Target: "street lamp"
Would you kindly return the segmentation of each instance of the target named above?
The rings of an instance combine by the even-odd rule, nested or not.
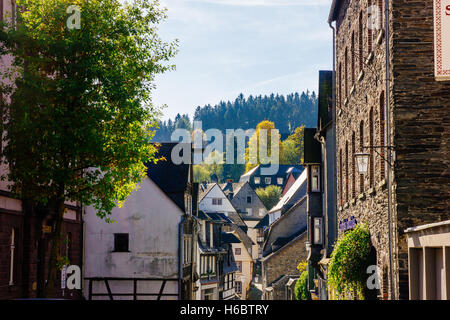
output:
[[[355,153],[355,155],[354,155],[358,166],[358,170],[360,174],[366,174],[368,170],[368,167],[370,155],[369,153]]]

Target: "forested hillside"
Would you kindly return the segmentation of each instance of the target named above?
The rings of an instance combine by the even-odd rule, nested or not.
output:
[[[275,123],[275,127],[280,131],[282,137],[286,137],[294,132],[296,128],[301,126],[310,127],[315,127],[317,119],[317,95],[308,91],[300,93],[293,93],[286,96],[282,95],[258,96],[255,97],[251,95],[246,99],[242,93],[233,101],[221,102],[216,106],[207,105],[202,107],[198,106],[195,111],[194,120],[202,121],[202,126],[203,132],[211,128],[215,128],[224,131],[227,129],[246,129],[255,128],[262,120],[268,120]],[[171,133],[177,128],[185,128],[190,130],[192,126],[192,121],[187,114],[183,115],[178,114],[174,120],[163,121],[158,124],[160,128],[156,133],[153,141],[158,142],[170,141]]]

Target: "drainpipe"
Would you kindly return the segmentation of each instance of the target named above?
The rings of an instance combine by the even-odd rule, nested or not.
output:
[[[178,290],[179,300],[183,299],[182,298],[182,287],[183,267],[183,235],[184,231],[183,224],[185,220],[185,216],[183,215],[179,224],[179,232],[178,236],[179,244],[178,252],[179,262],[179,269],[178,286]]]
[[[385,29],[386,33],[385,40],[386,51],[385,58],[386,73],[385,106],[386,124],[385,145],[390,145],[390,109],[389,105],[390,99],[390,83],[389,85],[390,77],[390,52],[389,47],[390,43],[389,14],[389,0],[385,0]],[[388,171],[387,169],[388,195],[388,235],[389,249],[390,281],[391,299],[396,301],[396,296],[394,288],[393,279],[392,235],[392,191],[391,168],[390,166]],[[388,159],[391,159],[391,149],[387,148]]]
[[[333,28],[332,22],[329,22],[329,26],[333,31],[333,55],[332,90],[332,106],[333,110],[332,115],[332,129],[333,139],[332,143],[334,143],[335,156],[333,158],[333,180],[334,214],[335,218],[334,229],[334,234],[336,239],[337,235],[337,183],[337,156],[336,148],[338,144],[338,136],[336,132],[336,119],[337,115],[336,96],[336,35],[336,30],[334,26]]]

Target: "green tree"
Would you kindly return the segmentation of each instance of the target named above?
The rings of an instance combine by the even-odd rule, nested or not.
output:
[[[295,285],[294,290],[295,296],[297,300],[310,300],[310,293],[308,289],[308,271],[306,270],[301,273],[301,274]]]
[[[4,160],[9,166],[9,173],[2,178],[15,182],[11,187],[13,192],[23,199],[44,207],[54,224],[52,236],[48,279],[45,291],[46,297],[53,296],[57,277],[57,264],[61,241],[61,227],[66,201],[78,201],[96,207],[99,217],[110,223],[109,214],[116,205],[121,204],[143,178],[146,172],[145,162],[155,161],[155,147],[149,144],[159,112],[152,104],[150,95],[155,75],[171,69],[166,63],[176,52],[176,42],[166,44],[158,37],[156,25],[165,18],[165,12],[158,7],[158,1],[140,0],[125,4],[118,0],[17,0],[17,8],[27,8],[17,11],[15,26],[8,22],[0,31],[1,54],[9,54],[14,57],[13,67],[0,74],[3,79],[10,78],[11,84],[3,83],[1,92],[10,98],[2,100],[1,108],[7,145],[3,151]],[[67,23],[67,7],[77,5],[81,12],[80,29],[69,29]]]
[[[282,164],[290,164],[294,165],[301,164],[302,162],[304,147],[304,126],[296,128],[293,134],[289,136],[286,140],[282,142],[282,153],[280,157]]]
[[[281,187],[272,185],[271,185],[264,188],[257,188],[256,191],[255,191],[267,209],[269,210],[271,209],[277,204],[281,197],[282,191]]]

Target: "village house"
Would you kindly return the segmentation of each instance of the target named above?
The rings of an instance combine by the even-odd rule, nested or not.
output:
[[[252,280],[252,270],[253,266],[252,251],[253,246],[255,245],[248,235],[248,227],[243,219],[224,192],[216,182],[209,184],[204,184],[200,185],[199,207],[205,214],[209,216],[218,214],[224,218],[229,220],[231,223],[224,224],[223,231],[233,234],[241,242],[231,244],[236,265],[238,269],[236,273],[235,284],[235,293],[242,299],[246,299]]]
[[[251,187],[255,190],[258,188],[265,188],[270,185],[279,186],[282,190],[290,174],[292,172],[293,168],[300,171],[303,171],[303,167],[300,165],[278,165],[278,170],[276,174],[270,175],[263,175],[264,170],[260,169],[271,167],[271,164],[266,164],[262,165],[259,165],[249,171],[240,177],[240,182],[248,182]]]
[[[304,165],[308,173],[309,191],[310,196],[316,198],[316,206],[312,205],[308,208],[308,233],[309,237],[308,244],[308,261],[311,273],[309,277],[310,290],[314,292],[316,296],[322,300],[328,300],[327,279],[328,264],[336,239],[336,213],[335,188],[336,184],[335,173],[335,134],[333,100],[333,71],[319,71],[318,118],[317,130],[306,128],[304,132]]]
[[[197,235],[197,196],[198,184],[192,183],[192,164],[183,164],[175,165],[170,158],[176,143],[162,143],[158,148],[157,156],[166,158],[155,163],[147,164],[148,172],[139,189],[135,191],[127,198],[122,206],[113,209],[111,217],[116,222],[108,224],[96,216],[96,211],[92,206],[85,209],[85,243],[83,271],[84,297],[89,300],[159,300],[194,299],[194,291]],[[187,145],[182,150],[189,150],[191,145]]]
[[[410,292],[408,285],[408,246],[406,229],[424,224],[435,223],[449,219],[448,200],[450,192],[450,186],[448,174],[450,125],[449,121],[450,99],[448,36],[448,17],[445,13],[444,3],[438,0],[412,1],[333,0],[328,21],[334,31],[334,45],[336,73],[335,80],[337,201],[338,205],[337,220],[340,235],[357,223],[365,223],[369,227],[376,263],[380,271],[381,290],[378,294],[380,299],[408,299]]]
[[[286,194],[272,210],[268,215],[274,215],[278,218],[269,219],[269,229],[266,236],[263,251],[263,256],[261,260],[262,270],[262,299],[267,300],[286,300],[286,285],[290,279],[298,275],[297,267],[299,263],[307,260],[307,243],[308,239],[307,230],[307,209],[309,200],[306,193],[307,183],[307,172],[305,170]]]

